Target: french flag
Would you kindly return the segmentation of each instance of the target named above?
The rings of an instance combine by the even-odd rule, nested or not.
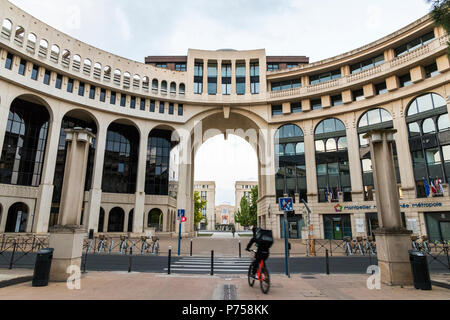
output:
[[[432,178],[431,180],[430,178],[430,182],[431,192],[434,194],[432,195],[436,195],[437,191]]]

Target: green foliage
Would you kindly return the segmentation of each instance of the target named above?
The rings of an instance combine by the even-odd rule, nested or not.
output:
[[[257,226],[257,209],[258,191],[258,187],[254,187],[251,191],[251,202],[249,203],[246,197],[242,197],[240,203],[240,207],[237,211],[235,215],[235,221],[244,227]]]
[[[206,207],[207,201],[202,200],[199,192],[194,192],[194,225],[196,225],[201,222],[204,218],[202,214],[202,209],[204,209]]]
[[[258,186],[255,186],[251,191],[251,195],[250,214],[250,225],[256,226],[257,224],[257,217],[258,209],[257,205],[258,197]]]
[[[450,0],[428,0],[426,1],[432,5],[432,6],[430,14],[432,18],[435,22],[435,24],[441,26],[446,30],[447,34],[450,34]],[[450,57],[450,41],[449,43],[449,47],[447,52]]]

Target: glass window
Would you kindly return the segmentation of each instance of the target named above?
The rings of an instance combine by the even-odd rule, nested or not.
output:
[[[156,103],[155,100],[150,100],[150,107],[149,111],[151,112],[155,112],[155,107]]]
[[[115,105],[116,101],[116,92],[112,91],[111,90],[110,103],[110,104]]]
[[[78,95],[80,96],[84,96],[85,90],[85,84],[82,82],[80,82],[79,85]]]
[[[62,82],[63,76],[59,74],[57,74],[55,85],[55,86],[57,89],[61,89],[62,87]]]
[[[305,153],[305,149],[304,142],[299,142],[301,143],[297,143],[296,148],[296,153],[297,155],[301,155]]]
[[[68,92],[72,93],[73,91],[74,80],[69,78],[68,80],[67,91]]]
[[[337,151],[337,149],[336,140],[333,138],[331,138],[327,140],[326,145],[326,151],[328,152]]]
[[[394,53],[395,51],[395,56],[400,56],[405,54],[415,49],[428,43],[432,40],[434,39],[434,31],[432,31],[420,37],[414,39],[405,44],[395,48]]]
[[[13,55],[10,53],[8,53],[5,61],[5,68],[10,70],[12,69],[12,65]]]
[[[178,71],[186,71],[186,64],[184,63],[177,63],[175,66],[175,70]]]
[[[179,104],[178,107],[178,114],[179,116],[183,116],[183,104]]]
[[[342,137],[338,139],[338,150],[346,150],[347,148],[347,139],[346,137]]]
[[[105,102],[106,96],[106,90],[102,88],[100,92],[100,100],[101,102]]]
[[[295,153],[294,144],[288,143],[290,144],[286,144],[285,149],[285,155],[287,156],[291,156],[295,155]]]
[[[90,99],[94,99],[95,97],[95,90],[96,90],[95,86],[91,85],[90,86],[89,97]]]
[[[322,109],[321,99],[315,99],[317,100],[312,100],[310,101],[311,105],[311,109],[314,110]]]
[[[131,96],[130,101],[130,107],[131,109],[135,109],[136,105],[136,98],[135,96]]]
[[[259,63],[257,62],[252,62],[250,65],[250,75],[251,89],[251,93],[254,94],[258,94],[260,89],[259,67]]]
[[[424,134],[433,133],[436,131],[435,125],[433,119],[430,118],[425,120],[424,121],[422,125],[422,129]]]
[[[291,103],[291,113],[297,113],[302,112],[302,106],[301,102],[297,102],[295,103]]]
[[[217,92],[217,64],[215,63],[208,63],[208,94],[211,95],[215,95]]]
[[[310,85],[312,85],[328,81],[336,79],[341,78],[341,72],[339,68],[338,70],[336,70],[320,74],[312,76],[309,77],[310,81]]]
[[[282,106],[280,105],[274,105],[276,106],[272,106],[272,116],[282,115],[283,114],[282,110]]]
[[[31,76],[31,79],[36,80],[37,80],[38,76],[38,71],[39,67],[37,65],[33,65]]]
[[[410,73],[404,75],[399,77],[400,87],[405,87],[411,85],[412,83],[410,75]]]
[[[26,65],[26,61],[23,59],[21,59],[20,62],[18,72],[21,75],[25,75]]]
[[[173,103],[169,103],[169,114],[172,115],[174,114],[174,104]]]
[[[375,90],[377,95],[380,95],[388,92],[387,90],[386,83],[385,81],[381,83],[375,85]]]
[[[268,64],[267,65],[267,71],[274,71],[279,70],[279,64],[275,63],[270,63]]]
[[[245,88],[246,84],[245,80],[246,72],[246,68],[245,64],[241,63],[237,63],[236,66],[236,94],[241,95],[245,94]]]
[[[121,94],[120,102],[120,106],[123,107],[125,107],[126,103],[126,96],[125,94]]]
[[[352,93],[353,101],[359,101],[365,99],[363,89],[358,89],[360,90],[354,90]]]
[[[426,78],[430,78],[440,74],[438,70],[437,65],[436,63],[432,63],[434,64],[429,65],[424,68],[425,70],[425,76]]]
[[[47,85],[51,84],[50,83],[50,79],[51,73],[49,70],[46,70],[44,74],[44,76],[43,83]]]
[[[325,146],[324,141],[320,140],[319,140],[315,142],[316,152],[325,152]]]
[[[332,106],[335,106],[342,105],[343,101],[342,100],[342,95],[340,94],[338,95],[332,96],[331,98]]]
[[[445,115],[440,116],[438,120],[438,126],[439,132],[445,131],[449,129],[450,127],[450,123],[448,114],[443,114]]]
[[[203,63],[199,62],[196,62],[194,66],[194,94],[202,94],[203,90]]]
[[[164,112],[165,107],[164,106],[164,102],[160,102],[159,107],[159,113],[163,114]]]
[[[409,127],[409,131],[410,137],[419,136],[421,135],[419,124],[417,122],[413,122],[408,125]]]

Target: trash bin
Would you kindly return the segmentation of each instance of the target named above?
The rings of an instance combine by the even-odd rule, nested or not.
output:
[[[409,252],[411,267],[414,280],[414,286],[416,289],[427,290],[432,290],[427,258],[426,254],[422,252],[414,250],[409,250]]]
[[[40,287],[47,286],[49,281],[49,277],[51,265],[54,249],[52,248],[48,248],[44,249],[41,249],[37,254],[32,283],[32,287]]]

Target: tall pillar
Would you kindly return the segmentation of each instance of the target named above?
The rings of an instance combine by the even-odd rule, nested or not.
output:
[[[133,234],[143,234],[144,230],[144,217],[145,195],[145,180],[146,172],[147,150],[148,138],[150,131],[143,128],[141,128],[141,133],[139,149],[138,163],[137,180],[136,187],[135,204],[133,220]]]
[[[396,180],[393,156],[393,144],[394,140],[393,136],[396,130],[374,130],[367,133],[364,137],[369,140],[372,160],[374,183],[377,194],[376,199],[379,224],[379,228],[374,231],[377,239],[377,245],[378,265],[380,270],[381,280],[384,284],[391,285],[410,285],[413,283],[408,251],[411,248],[410,231],[403,228],[401,219],[399,195]]]
[[[55,112],[53,116],[53,120],[50,125],[50,129],[48,135],[45,161],[43,166],[38,198],[36,204],[35,213],[34,217],[30,217],[35,220],[32,229],[32,233],[47,233],[48,229],[51,207],[54,187],[53,182],[58,148],[59,142],[62,117]]]
[[[179,173],[178,185],[177,202],[177,209],[184,209],[187,222],[182,224],[181,232],[184,234],[193,232],[194,228],[193,198],[193,168],[192,153],[189,148],[180,148],[180,152],[184,153],[187,152],[187,154],[180,156]],[[179,231],[179,219],[176,222],[176,228],[177,234]]]
[[[107,128],[107,124],[100,124],[98,130],[96,142],[96,149],[94,163],[94,167],[92,175],[92,184],[91,189],[89,193],[89,199],[87,212],[88,216],[88,220],[87,225],[89,230],[93,228],[96,233],[98,230],[98,223],[100,211],[102,194],[102,181],[104,162],[105,150],[106,144]],[[105,221],[104,225],[107,225],[106,216],[107,212],[105,212]]]
[[[363,188],[362,173],[360,157],[359,148],[359,139],[357,129],[355,123],[349,125],[347,132],[347,137],[349,161],[352,195],[352,201],[364,201],[363,192]]]
[[[305,128],[305,134],[304,138],[305,146],[305,160],[306,168],[307,190],[308,203],[318,203],[318,191],[317,178],[316,167],[315,148],[315,144],[314,133],[311,120],[308,124],[309,128]]]
[[[67,268],[74,265],[80,267],[82,254],[83,240],[86,234],[87,230],[82,227],[80,221],[83,202],[83,198],[89,148],[92,141],[95,136],[89,131],[81,128],[66,129],[67,152],[61,198],[61,208],[58,220],[58,225],[50,228],[49,246],[54,249],[53,258],[50,273],[50,281],[57,282],[65,282],[68,277]]]
[[[220,95],[222,94],[222,62],[221,60],[217,60],[217,94]]]

